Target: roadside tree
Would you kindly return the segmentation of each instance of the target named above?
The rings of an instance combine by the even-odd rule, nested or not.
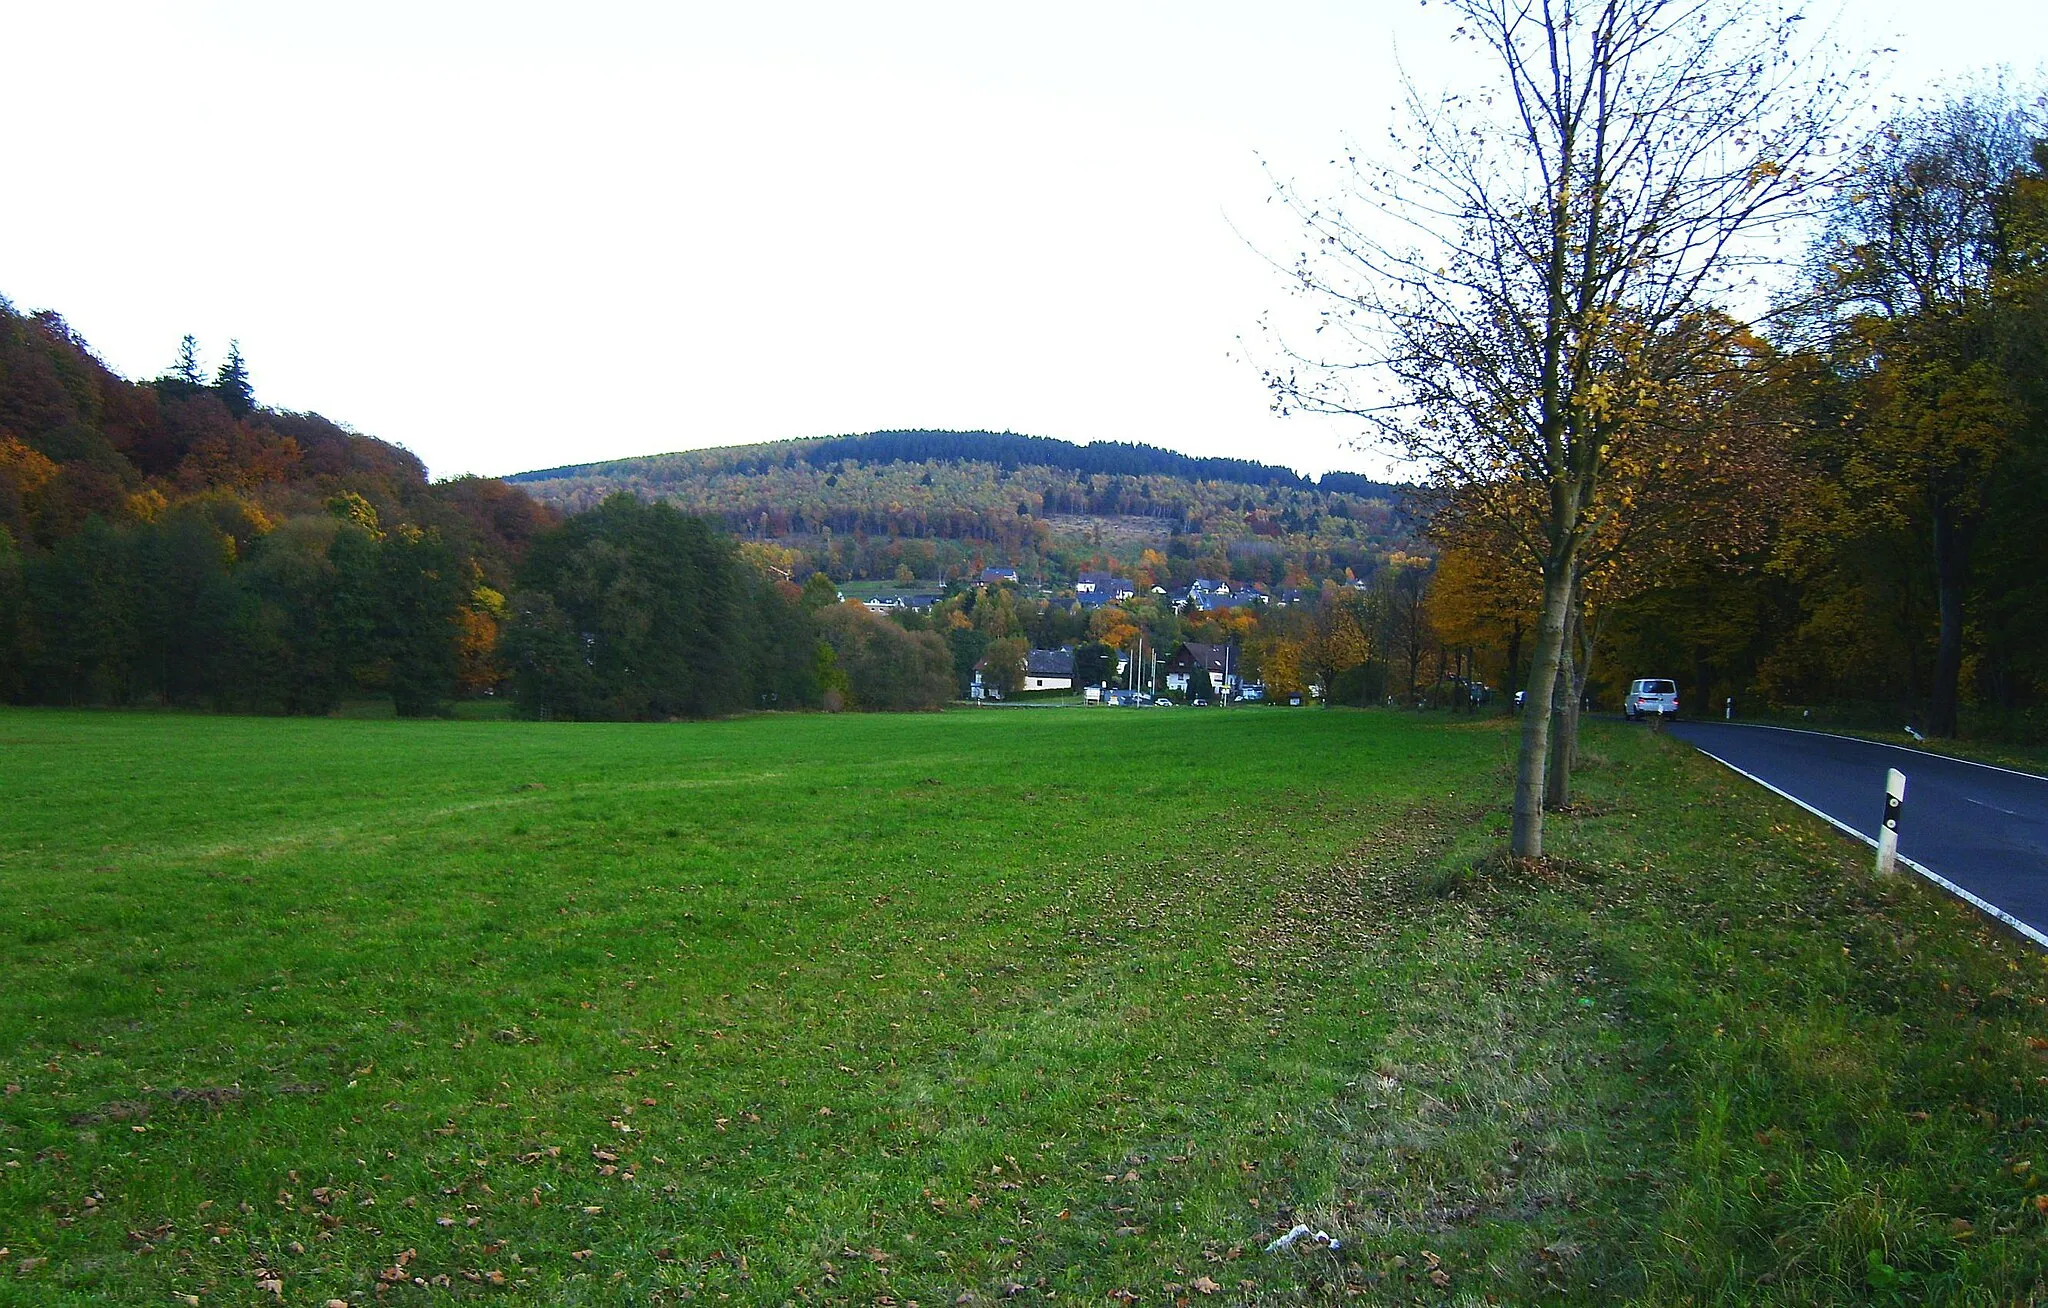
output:
[[[1833,131],[1845,116],[1854,68],[1821,64],[1798,38],[1801,17],[1756,0],[1562,0],[1536,7],[1515,0],[1451,0],[1457,40],[1477,49],[1476,87],[1430,99],[1409,86],[1409,128],[1379,164],[1348,153],[1345,194],[1324,201],[1279,188],[1307,231],[1309,248],[1287,266],[1294,287],[1317,308],[1317,334],[1268,371],[1278,408],[1355,416],[1450,488],[1509,479],[1539,501],[1543,595],[1516,777],[1511,853],[1539,858],[1554,691],[1582,549],[1610,518],[1627,516],[1631,505],[1610,493],[1609,475],[1674,387],[1729,346],[1736,329],[1713,311],[1717,301],[1739,294],[1771,252],[1761,244],[1830,172]]]
[[[1899,526],[1925,542],[1929,552],[1938,628],[1931,682],[1928,733],[1952,737],[1957,731],[1974,549],[2001,474],[2015,460],[2029,417],[2023,359],[2029,332],[2029,286],[2041,281],[2039,187],[2027,184],[2047,125],[2039,108],[2000,89],[1957,98],[1892,121],[1871,150],[1854,185],[1841,193],[1812,257],[1813,294],[1825,316],[1827,348],[1847,389],[1847,413],[1823,444],[1822,457],[1846,491],[1832,533],[1852,537]]]

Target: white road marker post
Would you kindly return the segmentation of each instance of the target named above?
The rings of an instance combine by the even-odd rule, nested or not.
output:
[[[1896,769],[1888,769],[1884,813],[1877,840],[1876,871],[1881,877],[1895,874],[1899,824],[1906,788],[1906,777]]]
[[[1725,700],[1724,716],[1724,720],[1732,720],[1733,699],[1731,695]]]

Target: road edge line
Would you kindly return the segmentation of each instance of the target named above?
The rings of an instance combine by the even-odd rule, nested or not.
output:
[[[2037,781],[2048,781],[2048,774],[2030,772],[1936,751],[1914,749],[1894,742],[1766,723],[1734,721],[1716,724],[1710,719],[1694,719],[1707,725],[1725,725],[1813,735],[1829,739],[1843,740],[1897,750],[1917,759],[1934,759],[1965,764]]]
[[[2039,947],[2048,950],[2048,935],[1946,878],[1914,859],[1899,854],[1898,862],[1910,868],[1918,875],[2019,933]],[[1878,841],[1841,820],[1801,800],[1760,777],[1693,743],[1697,751],[1743,777],[1828,823],[1839,831],[1875,849]],[[1819,736],[1828,733],[1808,732]]]

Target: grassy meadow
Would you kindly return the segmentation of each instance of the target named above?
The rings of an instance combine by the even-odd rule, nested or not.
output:
[[[1995,1303],[2048,1297],[2048,965],[1913,881],[1873,884],[1861,848],[1649,730],[1589,723],[1579,803],[1552,823],[1553,860],[1538,869],[1501,864],[1512,740],[1500,721],[1254,708],[1164,713],[1065,710],[778,718],[663,726],[273,719],[42,711],[0,713],[0,1303],[605,1303],[1316,1302]],[[1267,1255],[1263,1246],[1299,1220],[1337,1235],[1343,1249]]]

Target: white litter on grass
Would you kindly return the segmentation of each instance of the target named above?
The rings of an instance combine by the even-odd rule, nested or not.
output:
[[[1334,1251],[1341,1248],[1340,1242],[1325,1231],[1319,1229],[1313,1230],[1305,1224],[1298,1224],[1266,1246],[1266,1252],[1270,1254],[1291,1250],[1304,1240],[1314,1247]]]

